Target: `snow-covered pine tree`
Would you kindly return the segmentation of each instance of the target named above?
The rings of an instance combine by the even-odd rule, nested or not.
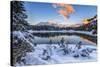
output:
[[[12,24],[12,28],[11,31],[15,30],[13,31],[18,30],[23,30],[27,29],[29,24],[28,24],[26,20],[27,16],[25,12],[26,12],[25,8],[24,7],[24,2],[20,1],[12,1],[11,4],[11,16],[12,16],[11,20]]]
[[[24,56],[22,55],[25,55],[26,51],[27,52],[33,51],[34,47],[33,49],[32,44],[29,40],[29,39],[26,38],[31,38],[31,39],[33,38],[29,37],[29,35],[33,36],[29,33],[28,33],[27,29],[28,31],[29,28],[30,27],[26,20],[27,16],[25,12],[26,11],[24,7],[24,2],[20,1],[11,1],[11,65],[13,66],[17,63],[19,63],[20,64],[22,59],[20,58]],[[25,59],[24,62],[22,63],[25,63]]]

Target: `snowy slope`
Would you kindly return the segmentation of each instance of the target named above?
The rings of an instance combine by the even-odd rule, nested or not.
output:
[[[52,44],[52,46],[51,46],[47,44],[41,44],[43,45],[39,44],[41,45],[37,45],[37,47],[35,47],[35,51],[33,52],[27,53],[27,54],[24,58],[26,61],[26,65],[37,65],[48,64],[52,64],[67,63],[81,62],[92,61],[96,61],[97,59],[97,57],[96,46],[90,45],[83,45],[81,49],[79,49],[75,48],[75,44],[67,44],[69,45],[68,49],[69,47],[69,51],[71,49],[70,53],[69,53],[65,55],[63,53],[62,47],[61,49],[57,44]],[[51,54],[47,54],[50,56],[50,59],[46,60],[42,58],[44,58],[48,55],[43,55],[43,51],[45,48],[48,52],[49,53]],[[86,54],[81,51],[86,50],[88,49],[89,50],[88,54],[89,52],[89,55]],[[81,56],[81,54],[88,55],[86,56]],[[74,57],[75,55],[79,55],[79,57]]]

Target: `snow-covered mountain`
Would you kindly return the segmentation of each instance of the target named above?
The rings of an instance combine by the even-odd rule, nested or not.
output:
[[[59,24],[53,21],[49,21],[45,22],[41,22],[37,24],[35,24],[39,26],[44,25],[54,26],[58,26]]]
[[[70,24],[72,25],[66,24],[62,24],[55,22],[41,22],[35,25],[40,26],[52,26],[62,28],[70,28],[68,27],[74,28],[82,26],[84,24]]]

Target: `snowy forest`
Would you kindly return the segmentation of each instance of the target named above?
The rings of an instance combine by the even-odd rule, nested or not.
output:
[[[97,14],[95,14],[90,18],[84,19],[81,21],[85,23],[83,24],[76,24],[69,26],[64,25],[62,24],[56,23],[53,21],[42,21],[38,23],[33,25],[28,22],[30,21],[26,20],[30,17],[29,16],[27,13],[28,10],[25,7],[27,4],[25,6],[25,2],[21,1],[11,1],[11,65],[13,66],[17,66],[34,65],[38,65],[55,64],[60,64],[71,63],[86,62],[97,61]],[[35,15],[34,11],[33,14],[34,15]],[[66,15],[63,16],[67,16],[67,13]],[[30,3],[32,4],[34,4],[34,3]],[[60,9],[62,7],[61,5]],[[68,18],[70,18],[69,15]],[[70,11],[69,14],[71,13]],[[67,6],[69,6],[68,4]],[[62,12],[61,14],[63,14]],[[58,4],[57,5],[58,7]],[[71,9],[71,6],[70,7]],[[34,21],[33,22],[34,24]]]

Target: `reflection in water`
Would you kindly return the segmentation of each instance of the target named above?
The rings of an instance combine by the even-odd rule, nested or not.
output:
[[[33,34],[35,37],[35,41],[33,42],[40,44],[46,44],[50,43],[50,40],[52,40],[52,43],[56,43],[55,44],[62,41],[60,40],[63,38],[64,39],[64,43],[75,44],[79,43],[81,41],[83,45],[96,45],[96,38],[88,36],[83,35],[69,34],[56,34],[52,33],[54,34],[51,33],[49,34]]]
[[[96,45],[97,44],[93,42],[88,39],[86,39],[83,37],[81,37],[83,41],[84,40],[86,42],[88,42]]]

